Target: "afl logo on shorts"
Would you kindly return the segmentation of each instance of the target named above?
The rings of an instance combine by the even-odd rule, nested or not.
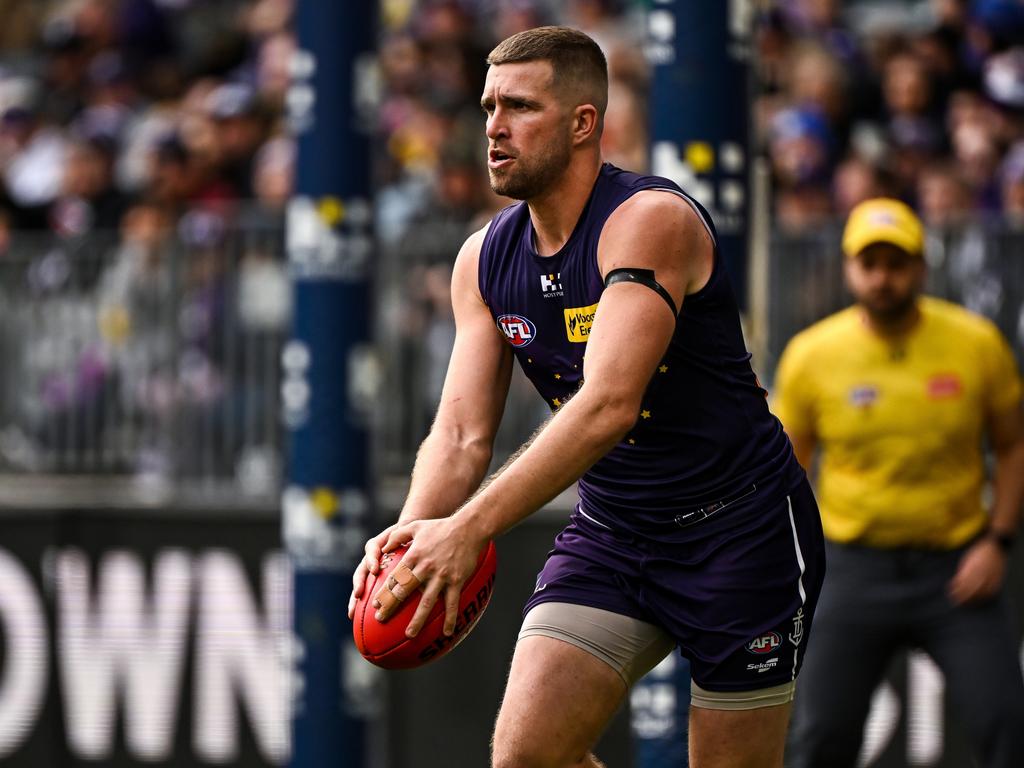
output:
[[[759,655],[771,653],[777,649],[782,643],[782,638],[777,632],[767,632],[756,638],[746,645],[746,651]]]
[[[511,345],[515,347],[524,347],[531,343],[536,336],[536,327],[531,321],[522,316],[514,314],[507,314],[497,317],[497,325]]]

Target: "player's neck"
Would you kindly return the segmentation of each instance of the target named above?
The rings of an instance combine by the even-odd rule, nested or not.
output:
[[[922,316],[919,305],[916,300],[912,306],[898,316],[888,317],[873,313],[862,307],[862,318],[867,327],[878,336],[888,339],[895,339],[905,336],[915,329],[920,321]]]
[[[540,256],[549,256],[556,254],[566,243],[571,236],[589,198],[603,162],[598,154],[590,156],[577,156],[560,179],[541,195],[527,201],[535,234],[535,249]]]

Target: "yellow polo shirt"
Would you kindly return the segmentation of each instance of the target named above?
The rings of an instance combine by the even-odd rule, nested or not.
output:
[[[826,537],[839,542],[857,542],[880,547],[911,546],[951,549],[968,541],[988,524],[981,496],[984,477],[982,440],[987,420],[1020,406],[1021,380],[1011,350],[994,324],[954,304],[922,296],[919,305],[923,316],[913,330],[899,341],[888,341],[867,328],[860,309],[854,306],[829,317],[795,336],[784,351],[776,375],[772,407],[790,434],[815,434],[821,451],[816,489]]]

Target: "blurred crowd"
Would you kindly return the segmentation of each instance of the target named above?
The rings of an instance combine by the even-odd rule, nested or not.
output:
[[[760,14],[756,43],[760,87],[754,116],[773,170],[775,223],[790,231],[808,231],[837,216],[843,216],[862,199],[883,194],[903,199],[915,207],[930,226],[945,227],[996,216],[1019,221],[1024,215],[1024,4],[1016,0],[935,0],[845,3],[838,0],[789,0],[775,3]]]
[[[67,470],[113,469],[166,474],[175,471],[234,471],[241,435],[254,435],[258,458],[274,439],[274,429],[254,429],[253,422],[274,424],[275,358],[259,378],[250,371],[274,350],[251,349],[257,335],[286,333],[289,291],[283,267],[283,221],[293,182],[295,147],[287,129],[285,103],[295,37],[292,28],[293,0],[0,0],[0,304],[4,307],[0,346],[11,351],[0,379],[0,465]]]
[[[282,233],[287,201],[292,191],[296,151],[286,113],[296,0],[0,0],[0,257],[0,305],[8,299],[0,346],[14,352],[0,379],[0,465],[55,468],[39,455],[60,449],[73,459],[56,467],[72,470],[82,450],[115,453],[114,465],[159,475],[200,464],[217,472],[235,473],[239,446],[254,420],[276,422],[276,345],[287,330],[289,302]],[[394,409],[409,442],[418,441],[436,402],[454,330],[448,296],[451,263],[466,235],[507,202],[494,196],[486,183],[484,121],[478,104],[490,48],[512,32],[546,23],[567,23],[585,30],[602,43],[611,63],[613,102],[607,121],[606,154],[613,161],[636,169],[646,164],[646,67],[642,54],[643,18],[638,0],[380,0],[377,76],[360,86],[378,101],[372,144],[378,221],[383,353],[410,375],[395,378],[409,390],[398,395],[413,409]],[[268,427],[257,440],[279,441]]]
[[[283,118],[290,57],[296,43],[290,27],[293,0],[0,0],[0,50],[0,209],[5,226],[19,230],[44,229],[66,237],[119,229],[131,209],[139,205],[159,210],[169,225],[190,208],[201,207],[227,215],[236,200],[255,200],[269,212],[281,212],[290,190],[293,148],[286,134]]]
[[[284,265],[283,225],[294,176],[296,148],[288,126],[287,102],[296,0],[0,0],[0,299],[28,298],[33,311],[20,321],[39,338],[0,374],[0,460],[24,464],[40,427],[15,436],[6,426],[19,413],[65,442],[85,413],[114,409],[147,423],[182,425],[183,403],[217,423],[229,447],[256,396],[230,384],[250,366],[237,352],[261,334],[275,343],[286,333],[290,297]],[[1024,0],[756,0],[754,114],[758,140],[772,167],[774,227],[788,233],[816,233],[866,197],[887,193],[913,204],[932,227],[976,223],[988,215],[1024,220]],[[515,31],[550,23],[574,25],[594,37],[606,52],[612,78],[602,147],[607,160],[633,170],[648,171],[649,70],[644,55],[646,0],[380,0],[376,76],[361,86],[375,101],[373,187],[376,193],[378,330],[386,370],[407,372],[393,380],[404,408],[389,412],[403,444],[415,445],[428,424],[441,387],[454,331],[449,298],[450,268],[464,238],[509,201],[493,195],[486,181],[484,119],[478,104],[490,48]],[[959,244],[964,273],[983,275],[984,253],[977,238]],[[999,280],[974,281],[974,308],[997,308],[1001,297]],[[276,364],[270,363],[259,394],[264,411],[274,402]],[[10,316],[0,335],[0,354],[16,332]]]

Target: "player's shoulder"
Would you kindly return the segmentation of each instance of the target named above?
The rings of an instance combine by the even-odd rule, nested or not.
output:
[[[1001,332],[991,320],[960,305],[946,300],[923,295],[919,300],[919,306],[933,328],[946,338],[955,339],[957,346],[963,346],[963,342],[971,341],[976,344],[1001,344],[1002,336]]]
[[[633,238],[649,239],[663,233],[685,238],[706,239],[709,227],[695,208],[682,194],[671,188],[644,188],[634,192],[619,205],[609,217],[602,231],[602,237],[622,232]]]
[[[478,260],[486,236],[493,222],[493,218],[468,236],[461,247],[457,256],[457,262],[462,261],[474,261]]]

